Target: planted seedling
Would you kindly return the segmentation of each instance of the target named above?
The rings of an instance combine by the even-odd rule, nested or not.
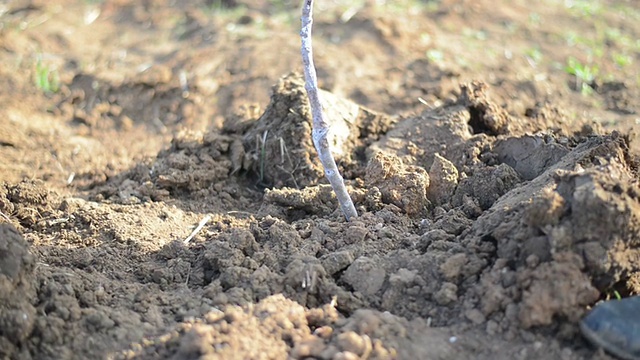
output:
[[[594,66],[587,65],[580,62],[572,57],[567,60],[567,65],[564,70],[569,74],[575,76],[576,85],[576,89],[580,91],[583,95],[588,95],[592,93],[594,89],[591,85],[595,79],[598,73],[598,67],[594,65]]]
[[[329,139],[330,124],[325,118],[322,110],[317,82],[317,77],[313,59],[311,29],[312,31],[313,0],[304,0],[302,8],[302,18],[301,37],[302,41],[301,52],[303,63],[305,78],[305,87],[309,100],[312,116],[313,123],[312,138],[319,157],[324,169],[326,177],[331,185],[340,205],[342,211],[347,221],[353,218],[357,217],[357,212],[344,184],[344,181],[338,169],[334,158],[332,154]]]
[[[35,84],[37,88],[48,94],[57,92],[59,90],[60,84],[59,76],[57,71],[53,70],[43,63],[42,59],[39,57],[36,62],[35,75]]]

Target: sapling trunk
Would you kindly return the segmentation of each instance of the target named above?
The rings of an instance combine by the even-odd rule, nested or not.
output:
[[[317,82],[317,76],[313,60],[312,43],[311,33],[313,20],[313,0],[304,0],[302,8],[302,21],[301,36],[302,42],[301,51],[304,68],[305,80],[305,88],[307,92],[311,109],[313,122],[312,138],[325,172],[326,177],[330,183],[335,193],[340,205],[342,211],[347,220],[357,217],[357,212],[344,184],[344,180],[340,174],[331,151],[330,143],[328,138],[330,125],[324,117],[322,110]]]

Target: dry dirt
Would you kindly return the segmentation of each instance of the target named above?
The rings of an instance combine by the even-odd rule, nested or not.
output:
[[[314,34],[317,66],[327,110],[336,121],[336,155],[360,216],[346,223],[323,176],[311,142],[309,110],[300,74],[298,1],[234,0],[124,0],[0,1],[0,359],[611,359],[588,344],[579,333],[577,322],[598,300],[640,293],[640,188],[633,130],[640,116],[640,14],[634,0],[318,1]]]

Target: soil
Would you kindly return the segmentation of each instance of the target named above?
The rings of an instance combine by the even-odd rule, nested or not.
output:
[[[169,0],[33,1],[0,2],[0,337],[1,359],[612,359],[582,338],[577,323],[597,301],[640,293],[640,200],[638,148],[634,133],[640,110],[640,13],[631,0],[584,1],[318,1],[313,41],[323,101],[333,123],[333,149],[360,217],[346,223],[325,180],[310,137],[311,120],[301,72],[298,1],[234,0]]]

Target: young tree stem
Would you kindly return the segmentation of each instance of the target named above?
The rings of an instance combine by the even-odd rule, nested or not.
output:
[[[304,0],[302,8],[302,26],[300,34],[302,41],[301,51],[304,68],[305,80],[305,88],[307,92],[311,108],[313,123],[312,135],[314,144],[325,172],[325,175],[332,187],[339,202],[342,211],[347,221],[357,217],[357,212],[344,184],[344,181],[338,169],[334,158],[331,152],[330,143],[328,138],[330,125],[324,117],[322,110],[317,82],[317,77],[313,58],[311,33],[313,20],[313,0]]]

